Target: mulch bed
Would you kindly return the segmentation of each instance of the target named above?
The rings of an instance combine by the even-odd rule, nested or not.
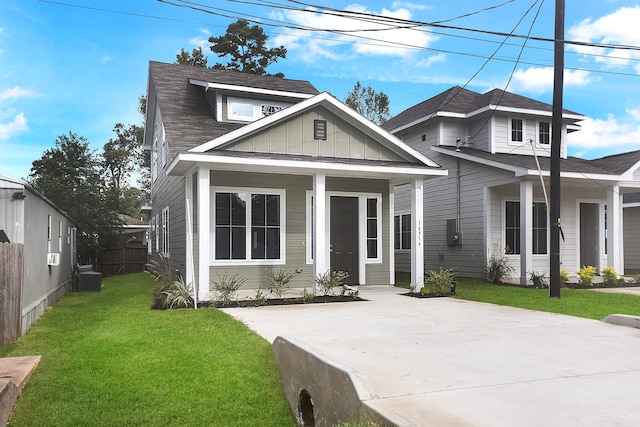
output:
[[[426,298],[445,297],[449,297],[455,295],[455,294],[450,292],[448,293],[438,293],[424,294],[409,292],[407,293],[400,294],[402,295],[411,297],[416,298]]]
[[[348,302],[359,301],[366,301],[366,300],[357,296],[339,295],[317,296],[310,299],[303,300],[301,297],[283,298],[269,298],[261,302],[251,299],[231,301],[229,304],[225,305],[218,301],[211,301],[213,302],[198,304],[201,306],[209,306],[219,308],[250,307],[272,306],[283,305],[313,304],[322,303]]]

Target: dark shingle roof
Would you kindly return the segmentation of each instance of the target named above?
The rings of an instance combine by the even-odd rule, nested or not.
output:
[[[570,156],[565,159],[561,159],[560,166],[561,172],[572,173],[614,175],[619,175],[627,171],[640,160],[640,150],[613,156],[608,156],[600,159],[590,160]],[[494,154],[484,151],[466,147],[462,147],[459,151],[465,154],[472,155],[480,160],[496,162],[520,168],[533,170],[537,169],[535,157],[516,154],[494,153]],[[538,157],[541,169],[545,171],[550,171],[550,157]],[[454,147],[442,147],[454,152]]]
[[[467,114],[490,105],[499,105],[503,107],[550,112],[552,111],[552,105],[519,95],[498,89],[492,90],[484,94],[480,94],[461,87],[455,86],[400,113],[384,123],[382,127],[387,130],[392,130],[433,114],[440,112]],[[579,115],[580,114],[564,109],[565,114]]]
[[[236,123],[217,122],[206,98],[204,88],[189,83],[190,79],[223,84],[314,95],[319,93],[317,89],[307,81],[286,79],[270,76],[261,76],[244,73],[211,69],[207,68],[163,63],[151,61],[149,69],[150,83],[155,89],[172,158],[176,153],[184,151],[225,134],[244,125]]]

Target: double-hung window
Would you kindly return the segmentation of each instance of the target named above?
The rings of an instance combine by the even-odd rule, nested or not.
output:
[[[214,216],[213,220],[214,230],[214,262],[227,264],[239,261],[256,261],[256,263],[277,263],[284,262],[284,190],[213,188]]]
[[[394,248],[397,250],[411,250],[411,214],[401,214],[394,217]]]
[[[520,254],[520,202],[508,201],[505,204],[505,254],[515,255]]]
[[[538,123],[538,138],[539,144],[543,144],[547,145],[550,144],[551,138],[551,127],[549,122],[546,122],[542,121]]]
[[[511,122],[510,130],[511,142],[518,143],[522,143],[524,140],[524,121],[521,119],[512,118],[510,124]]]
[[[162,252],[165,256],[169,255],[169,207],[165,207],[162,211],[162,217],[161,229],[162,237],[161,241],[162,245]]]
[[[520,216],[520,203],[513,201],[505,201],[505,254],[516,255],[521,254],[521,240],[520,233],[521,229]],[[537,255],[543,255],[548,253],[547,209],[545,202],[534,202],[532,206],[532,254]]]
[[[542,202],[534,202],[533,205],[533,234],[532,232],[533,241],[532,254],[547,254],[547,211],[546,204]]]

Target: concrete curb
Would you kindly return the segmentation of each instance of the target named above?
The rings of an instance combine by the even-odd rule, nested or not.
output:
[[[42,356],[28,356],[26,357],[0,358],[0,426],[7,425],[18,398],[21,392],[40,360]]]
[[[635,316],[620,314],[611,314],[606,317],[603,322],[615,325],[635,328],[640,329],[640,316]]]
[[[344,422],[357,421],[364,417],[380,422],[387,426],[400,427],[410,427],[414,425],[394,412],[387,410],[383,412],[367,404],[367,401],[374,401],[377,397],[371,390],[366,379],[357,371],[335,361],[308,345],[292,337],[278,336],[273,342],[272,347],[286,398],[299,426],[313,425],[318,427],[331,426]],[[307,399],[306,410],[302,400]]]

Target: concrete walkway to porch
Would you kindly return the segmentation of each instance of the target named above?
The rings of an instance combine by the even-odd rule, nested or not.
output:
[[[345,367],[363,393],[366,406],[394,421],[397,426],[605,426],[636,426],[640,417],[640,330],[592,320],[448,298],[417,299],[399,295],[406,290],[390,287],[362,286],[359,295],[369,301],[357,302],[251,308],[231,308],[223,310],[246,324],[270,342],[280,336],[289,337],[323,360]]]

